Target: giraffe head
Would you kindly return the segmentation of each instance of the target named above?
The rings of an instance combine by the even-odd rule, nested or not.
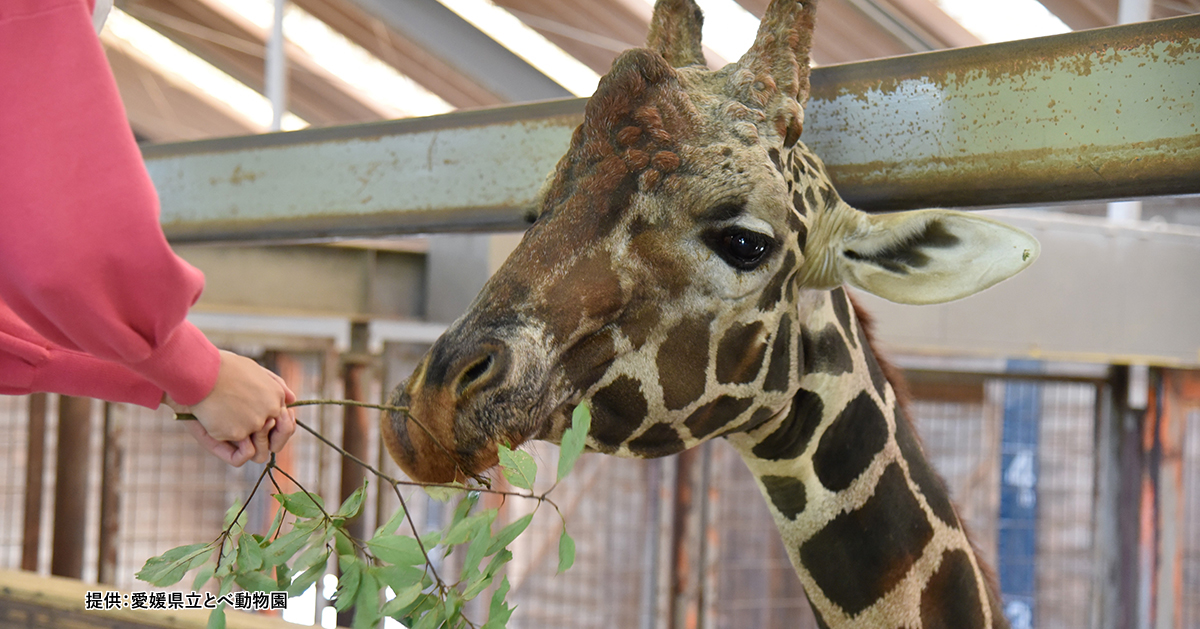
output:
[[[714,436],[753,429],[786,408],[797,391],[805,362],[797,336],[807,307],[822,293],[846,283],[902,303],[935,303],[975,293],[1023,269],[1038,254],[1037,242],[1022,232],[979,217],[939,210],[868,216],[840,200],[821,163],[800,141],[816,1],[776,0],[769,5],[754,44],[741,60],[715,72],[704,68],[700,37],[701,14],[692,0],[660,0],[656,6],[647,49],[625,51],[601,81],[567,152],[539,194],[536,221],[464,315],[433,346],[407,383],[393,391],[391,403],[410,408],[410,414],[385,414],[381,432],[392,455],[411,478],[428,481],[461,480],[495,464],[499,442],[513,447],[530,439],[558,440],[575,405],[586,398],[592,409],[591,449],[625,456],[649,457],[673,454]]]

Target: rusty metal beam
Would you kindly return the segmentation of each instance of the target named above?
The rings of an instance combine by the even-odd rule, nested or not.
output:
[[[843,197],[864,210],[877,211],[932,206],[989,206],[1200,193],[1200,71],[1200,15],[1087,32],[815,69],[804,139],[827,163]],[[164,229],[174,241],[253,240],[440,231],[519,229],[540,183],[564,151],[582,112],[583,100],[568,100],[351,127],[147,147],[144,155],[162,199]]]
[[[1186,17],[1014,42],[840,66],[813,74],[813,97],[806,110],[806,124],[830,131],[805,142],[832,166],[833,179],[848,202],[880,211],[928,206],[984,206],[1200,193],[1200,72],[1200,15]]]

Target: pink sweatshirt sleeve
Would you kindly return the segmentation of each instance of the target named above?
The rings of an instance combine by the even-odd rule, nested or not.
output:
[[[22,382],[63,392],[87,390],[96,397],[112,399],[138,388],[138,402],[151,407],[148,385],[186,405],[201,401],[213,388],[219,367],[218,350],[184,318],[203,288],[203,275],[171,252],[158,223],[158,199],[132,134],[109,66],[92,26],[88,0],[6,0],[0,4],[0,300],[15,317],[0,316],[0,384],[13,393]],[[46,353],[25,351],[30,343]],[[111,383],[111,391],[94,383]]]

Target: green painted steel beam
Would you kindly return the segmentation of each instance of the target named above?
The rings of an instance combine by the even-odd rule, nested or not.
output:
[[[866,211],[934,206],[987,206],[1200,193],[1200,15],[1042,38],[814,69],[803,140],[825,160],[844,198]],[[367,234],[519,229],[538,186],[566,149],[572,131],[582,118],[583,100],[566,100],[364,125],[146,147],[144,158],[161,196],[163,228],[174,241],[305,239]]]
[[[989,206],[1200,193],[1200,15],[1178,18],[1006,43],[835,66],[812,73],[813,96],[805,112],[811,135],[801,138],[826,161],[843,197],[864,209],[883,210],[936,206]]]

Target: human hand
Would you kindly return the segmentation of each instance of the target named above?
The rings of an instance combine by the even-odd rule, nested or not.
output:
[[[199,421],[188,423],[187,429],[203,447],[222,460],[235,467],[239,467],[249,460],[261,463],[268,461],[271,452],[278,452],[296,431],[295,412],[286,405],[295,401],[295,396],[280,377],[248,358],[222,350],[220,354],[220,368],[216,385],[205,399],[193,406],[185,407],[166,397],[164,401],[176,412],[186,412],[195,415]]]

